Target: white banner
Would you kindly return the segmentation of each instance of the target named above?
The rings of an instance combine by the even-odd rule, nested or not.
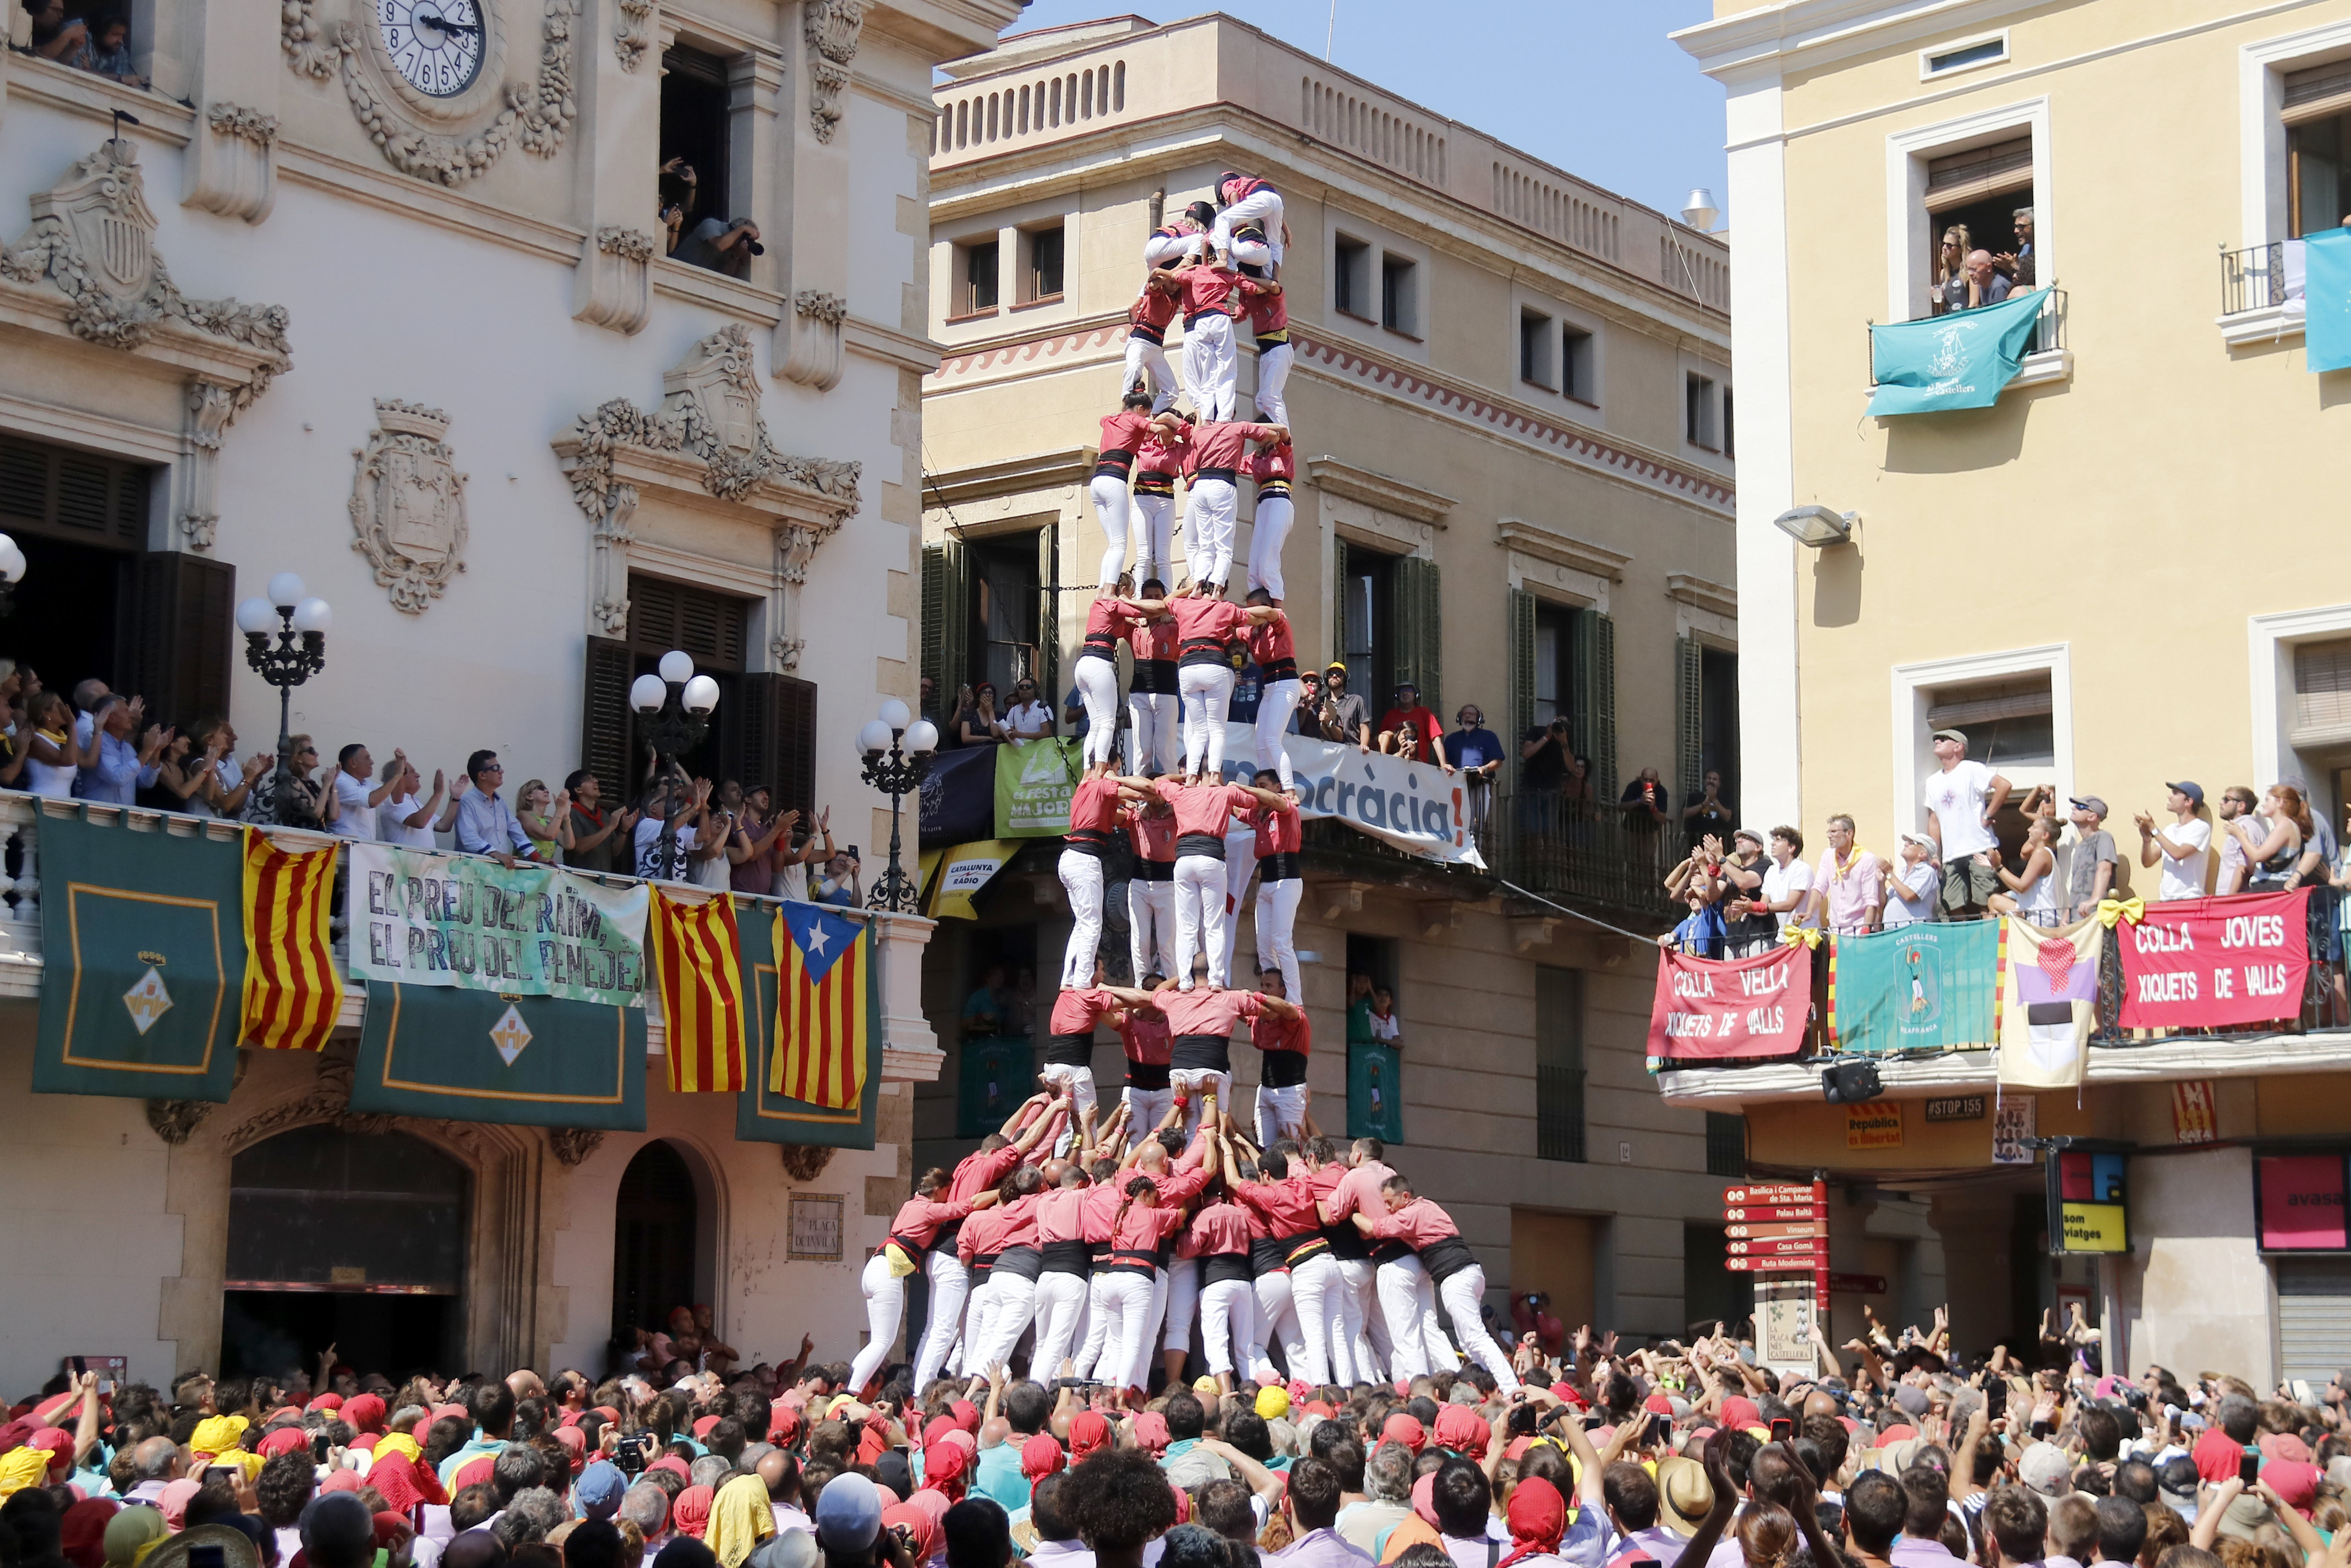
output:
[[[643,1006],[649,895],[645,883],[610,888],[559,867],[526,864],[510,871],[484,856],[447,854],[357,840],[350,844],[350,970],[355,978],[565,998],[611,1006]]]
[[[1283,737],[1304,818],[1334,818],[1404,851],[1433,860],[1486,869],[1467,824],[1468,787],[1461,775],[1399,757],[1291,734]],[[1257,765],[1254,727],[1228,721],[1225,747],[1225,774],[1244,782]]]

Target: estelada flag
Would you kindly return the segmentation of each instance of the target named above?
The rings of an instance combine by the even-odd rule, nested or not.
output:
[[[258,828],[247,827],[244,841],[242,917],[247,951],[241,1001],[241,1040],[262,1048],[321,1051],[337,1023],[343,997],[342,980],[331,951],[329,919],[338,851],[334,844],[303,852],[281,848]]]
[[[779,958],[777,1016],[768,1090],[831,1110],[859,1105],[868,1068],[868,992],[873,972],[871,926],[815,904],[787,902],[776,915],[775,950]]]
[[[2079,1086],[2086,1078],[2088,1040],[2096,1021],[2099,970],[2105,931],[2095,916],[2061,930],[2043,930],[2012,915],[2001,919],[2000,1035],[1997,1082],[2003,1086],[2044,1087]]]
[[[671,1092],[740,1093],[746,1083],[746,1011],[733,897],[724,893],[699,904],[674,899],[657,885],[651,889],[651,933],[666,1027],[666,1055]]]

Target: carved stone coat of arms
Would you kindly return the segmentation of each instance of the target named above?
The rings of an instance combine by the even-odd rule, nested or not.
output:
[[[366,555],[373,566],[377,583],[388,589],[395,609],[420,614],[465,565],[463,556],[468,535],[464,493],[466,476],[455,469],[451,450],[443,441],[450,422],[441,411],[389,400],[376,401],[377,428],[354,454],[357,468],[350,511],[355,534],[353,549]]]

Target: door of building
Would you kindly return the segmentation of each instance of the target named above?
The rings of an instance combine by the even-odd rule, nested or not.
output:
[[[640,1150],[624,1171],[615,1203],[612,1337],[625,1346],[635,1330],[661,1331],[674,1308],[694,1303],[699,1213],[693,1175],[677,1148],[656,1139]]]

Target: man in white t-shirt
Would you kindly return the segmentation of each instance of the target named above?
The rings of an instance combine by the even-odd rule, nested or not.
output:
[[[371,779],[374,769],[371,756],[364,744],[353,743],[341,747],[333,783],[337,808],[334,819],[326,825],[336,835],[371,841],[378,837],[378,809],[392,789],[389,781],[379,785]],[[404,762],[404,752],[395,749],[394,762]]]
[[[2218,832],[2220,843],[2219,876],[2213,889],[2217,895],[2228,895],[2241,891],[2248,877],[2250,867],[2245,847],[2235,831]],[[2226,788],[2215,809],[2220,824],[2224,828],[2235,821],[2254,815],[2260,801],[2250,787],[2240,785]]]
[[[1771,913],[1782,933],[1792,925],[1806,926],[1817,924],[1812,909],[1813,880],[1811,868],[1799,858],[1803,843],[1800,831],[1791,825],[1771,829],[1769,850],[1770,864],[1765,868],[1759,908]]]
[[[2158,831],[2152,814],[2142,811],[2135,818],[2141,835],[2141,866],[2153,869],[2160,861],[2159,897],[2165,901],[2199,898],[2204,894],[2212,826],[2199,818],[2205,797],[2200,786],[2191,780],[2168,784],[2168,807],[2175,820],[2172,825]]]
[[[1929,814],[1929,832],[1936,838],[1943,871],[1940,898],[1946,915],[1953,918],[1981,917],[1986,912],[1990,899],[2001,886],[1995,868],[1976,859],[1983,851],[1997,849],[1998,841],[1990,825],[2012,791],[2011,782],[1982,764],[1967,760],[1968,741],[1962,731],[1943,728],[1933,733],[1933,750],[1940,769],[1928,778],[1924,802]]]
[[[1938,869],[1936,860],[1937,846],[1930,836],[1916,832],[1901,833],[1898,864],[1889,870],[1885,882],[1885,899],[1879,924],[1882,930],[1931,919],[1938,889]]]
[[[1013,738],[1022,740],[1040,738],[1054,734],[1054,719],[1052,710],[1043,703],[1034,682],[1024,678],[1016,684],[1012,704],[1005,717],[1005,725]]]

